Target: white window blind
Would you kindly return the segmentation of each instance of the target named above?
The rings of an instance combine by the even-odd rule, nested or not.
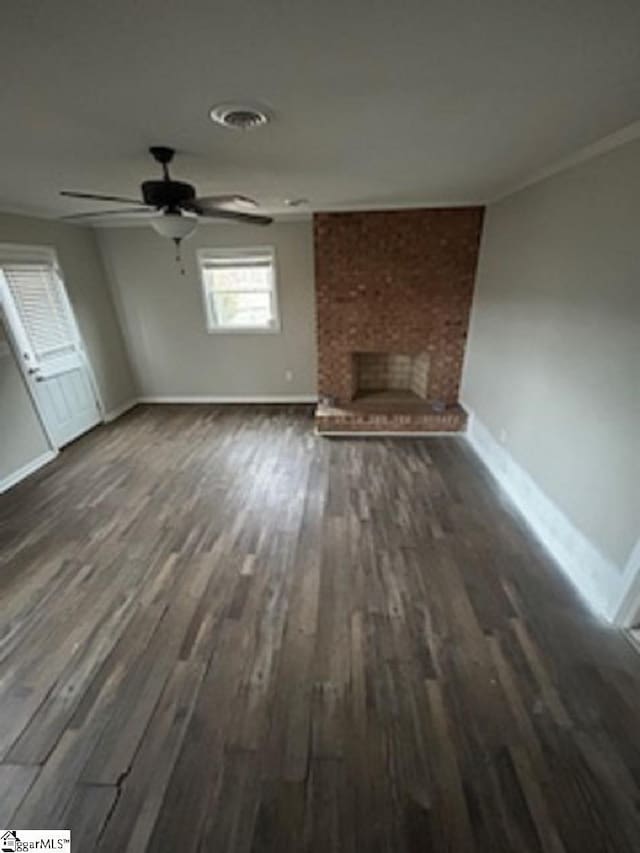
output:
[[[279,326],[277,306],[273,249],[265,246],[258,249],[212,250],[200,252],[199,257],[208,327],[210,331],[225,330],[239,330],[276,331]]]
[[[16,264],[8,263],[1,266],[18,314],[31,348],[39,362],[56,357],[75,350],[75,330],[67,306],[61,283],[53,266],[45,263],[24,263]]]

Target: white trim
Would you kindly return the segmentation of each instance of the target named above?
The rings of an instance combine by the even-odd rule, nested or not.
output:
[[[109,423],[115,420],[131,409],[136,406],[139,402],[137,398],[133,398],[118,406],[104,413],[103,420],[104,423]]]
[[[29,462],[8,476],[0,480],[0,494],[5,492],[54,459],[58,454],[58,450],[47,450],[42,454]]]
[[[207,395],[153,395],[140,397],[138,402],[149,404],[197,404],[201,403],[224,404],[287,404],[318,403],[317,395],[271,395],[229,396]]]
[[[636,652],[640,652],[640,631],[637,629],[629,629],[624,632],[625,637],[626,637]]]
[[[24,243],[0,243],[0,262],[27,263],[46,263],[51,265],[59,282],[62,296],[76,337],[76,346],[79,357],[85,369],[100,419],[105,420],[105,407],[89,355],[76,316],[75,310],[68,294],[64,273],[59,262],[56,248],[48,245],[33,245]],[[50,446],[57,449],[57,444],[42,411],[40,400],[35,392],[33,380],[20,353],[31,346],[24,336],[23,326],[5,278],[0,268],[0,306],[4,311],[9,338],[13,346],[15,357],[32,401],[33,406]],[[25,339],[20,340],[18,334]]]
[[[368,431],[362,430],[334,430],[321,428],[316,425],[315,431],[318,436],[325,437],[367,438],[376,437],[415,438],[442,437],[463,437],[465,433],[461,430],[455,431],[386,431],[381,430],[377,431],[373,430]]]
[[[450,200],[431,200],[427,199],[403,201],[383,201],[377,202],[374,198],[370,203],[338,204],[326,203],[320,208],[312,210],[312,214],[324,214],[394,212],[429,209],[440,209],[478,207],[484,206],[489,202],[483,197],[471,197],[469,198],[454,198]]]
[[[625,627],[631,627],[640,623],[640,539],[638,539],[627,562],[623,578],[623,588],[613,617],[616,624]]]
[[[280,334],[282,330],[278,289],[278,271],[275,245],[265,244],[260,246],[217,248],[200,248],[196,253],[203,304],[206,330],[208,334]],[[207,261],[214,261],[220,259],[236,259],[240,262],[253,254],[263,254],[271,259],[269,267],[270,272],[271,288],[269,292],[272,311],[272,323],[269,327],[257,326],[247,326],[237,327],[220,325],[215,322],[204,277]]]
[[[568,170],[599,156],[614,150],[640,137],[640,121],[636,121],[578,150],[567,156],[531,174],[524,179],[509,187],[496,196],[488,200],[486,204],[492,204],[517,193],[552,176]]]
[[[640,121],[636,121],[544,167],[513,183],[507,185],[497,193],[488,193],[481,197],[458,198],[443,200],[424,199],[407,201],[402,200],[379,202],[374,200],[367,204],[327,204],[317,210],[312,207],[303,212],[293,213],[286,211],[264,211],[273,216],[276,224],[300,221],[311,221],[315,213],[363,213],[367,212],[422,209],[459,208],[491,205],[526,188],[617,148],[640,137]],[[38,206],[20,207],[11,202],[0,200],[0,212],[12,215],[41,218],[47,220],[55,220],[61,214]],[[74,227],[102,229],[124,227],[149,227],[149,221],[132,217],[115,220],[105,216],[104,220],[97,218],[86,223],[68,223]],[[237,222],[223,220],[215,223],[215,228],[228,227],[239,227]],[[212,225],[201,222],[198,229],[203,231]]]
[[[467,439],[489,471],[509,496],[534,533],[570,580],[590,608],[608,621],[617,621],[626,586],[625,580],[631,567],[631,560],[627,569],[621,568],[603,555],[570,520],[554,502],[548,498],[532,478],[495,439],[484,424],[479,420],[465,403],[465,407],[469,414]]]
[[[506,186],[497,193],[488,193],[480,197],[456,198],[444,200],[423,199],[407,201],[402,200],[379,202],[374,200],[367,204],[327,204],[317,210],[311,207],[303,212],[292,213],[288,211],[263,211],[273,216],[276,224],[300,221],[311,221],[315,213],[360,213],[380,211],[408,210],[428,208],[432,209],[486,206],[493,204],[543,180],[617,148],[640,137],[640,121],[636,121],[530,174],[526,177]],[[55,212],[39,206],[19,206],[12,202],[0,199],[0,212],[15,216],[36,217],[47,220],[56,220],[60,215],[60,211]],[[127,227],[149,227],[149,221],[132,217],[115,220],[107,216],[84,223],[68,223],[73,227],[100,229]],[[198,229],[204,233],[204,228],[239,227],[237,222],[222,220],[214,224],[201,222]]]
[[[279,334],[282,332],[280,325],[267,327],[207,327],[207,334],[216,335],[248,335]]]

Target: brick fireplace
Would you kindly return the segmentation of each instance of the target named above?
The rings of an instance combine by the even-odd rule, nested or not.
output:
[[[396,432],[456,431],[465,428],[466,414],[459,403],[458,396],[484,208],[476,207],[314,215],[314,226],[320,403],[315,415],[320,433],[385,431]]]

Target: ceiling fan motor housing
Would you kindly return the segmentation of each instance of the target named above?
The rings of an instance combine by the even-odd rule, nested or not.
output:
[[[169,164],[172,160],[175,154],[175,149],[165,146],[150,146],[149,151],[157,162],[163,165]]]
[[[177,210],[185,203],[196,199],[196,192],[194,187],[187,183],[170,180],[151,180],[141,183],[142,194],[145,204],[161,209]]]
[[[271,224],[271,217],[231,209],[225,206],[224,202],[230,200],[242,200],[243,196],[224,196],[197,198],[195,187],[189,183],[173,180],[170,176],[168,166],[175,154],[174,149],[163,146],[152,146],[148,151],[162,168],[163,177],[159,180],[146,180],[141,185],[142,200],[86,192],[62,191],[62,195],[86,199],[123,202],[136,205],[136,207],[118,211],[107,211],[100,213],[77,214],[73,218],[93,217],[105,215],[139,213],[148,214],[148,207],[154,208],[165,216],[155,217],[151,224],[162,234],[178,241],[192,231],[199,216],[216,219],[233,219],[260,225]]]

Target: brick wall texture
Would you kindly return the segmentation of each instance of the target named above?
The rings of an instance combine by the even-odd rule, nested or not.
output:
[[[345,403],[352,399],[354,392],[353,353],[360,352],[429,353],[428,401],[440,400],[451,406],[457,401],[469,318],[484,209],[480,207],[353,213],[319,213],[314,216],[315,267],[318,339],[319,393]]]

